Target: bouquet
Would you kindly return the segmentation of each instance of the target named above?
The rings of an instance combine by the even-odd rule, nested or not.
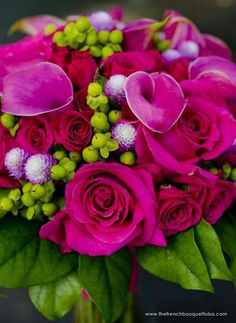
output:
[[[122,9],[114,9],[108,13],[100,11],[85,15],[73,15],[64,20],[48,15],[26,18],[14,24],[10,31],[24,31],[28,36],[13,44],[0,46],[1,138],[0,153],[0,287],[5,288],[28,288],[31,301],[45,317],[51,320],[64,316],[78,302],[77,320],[84,323],[89,314],[92,322],[100,322],[100,312],[105,322],[111,323],[123,318],[123,322],[133,322],[131,311],[132,304],[131,294],[136,289],[138,265],[154,275],[189,289],[213,292],[212,278],[236,282],[236,218],[234,213],[236,192],[236,69],[230,50],[224,42],[213,36],[201,33],[191,20],[172,10],[165,12],[163,20],[141,19],[126,23],[122,19]]]

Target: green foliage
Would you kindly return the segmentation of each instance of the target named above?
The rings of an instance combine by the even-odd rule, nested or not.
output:
[[[70,255],[61,254],[57,245],[48,241],[42,240],[39,237],[39,228],[42,225],[36,222],[31,222],[18,218],[9,218],[1,219],[0,232],[0,287],[12,288],[27,287],[51,282],[69,273],[77,267],[77,258],[76,254],[68,254]]]
[[[78,300],[81,292],[81,288],[78,280],[78,276],[77,272],[73,272],[54,281],[50,283],[31,287],[29,289],[29,295],[32,301],[35,306],[47,319],[52,320],[60,318],[67,314]]]
[[[124,249],[110,256],[104,257],[91,257],[83,255],[80,255],[79,268],[79,276],[81,285],[86,289],[93,300],[100,310],[106,322],[114,322],[121,316],[127,301],[129,283],[131,272],[131,258],[129,252]]]
[[[165,248],[150,246],[146,246],[137,250],[137,257],[142,267],[151,273],[161,278],[178,284],[187,289],[204,290],[204,291],[213,292],[213,288],[210,279],[220,279],[233,281],[234,279],[226,264],[221,248],[219,240],[212,226],[202,220],[197,226],[168,239],[168,246]]]

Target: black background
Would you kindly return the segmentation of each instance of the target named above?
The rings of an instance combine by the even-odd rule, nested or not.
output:
[[[236,50],[236,0],[141,0],[109,1],[49,0],[0,0],[0,43],[9,42],[19,38],[19,34],[9,39],[7,35],[7,30],[13,22],[21,17],[45,13],[56,15],[63,17],[73,13],[85,13],[93,10],[104,9],[108,9],[114,6],[122,6],[126,8],[126,19],[131,19],[143,16],[156,18],[160,18],[163,11],[168,8],[174,8],[191,18],[197,23],[201,30],[207,33],[212,33],[219,37],[223,38],[231,47],[235,54]],[[233,288],[231,284],[226,282],[214,282],[215,294],[211,294],[198,291],[189,291],[181,289],[179,286],[160,280],[140,271],[140,278],[138,294],[138,308],[142,322],[161,322],[165,323],[188,322],[221,322],[236,323],[236,296]],[[29,301],[26,290],[14,290],[6,292],[8,296],[0,300],[0,323],[44,323],[48,322],[34,308]],[[208,317],[194,318],[146,318],[144,312],[228,312],[228,318],[212,318]],[[67,323],[72,322],[72,313],[64,318],[55,322],[62,323]]]

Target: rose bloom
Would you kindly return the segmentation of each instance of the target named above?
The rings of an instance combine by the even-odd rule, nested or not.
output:
[[[49,119],[44,116],[34,116],[33,118],[27,117],[21,117],[19,123],[19,129],[17,133],[16,139],[18,146],[24,149],[28,152],[33,154],[42,153],[47,153],[49,149],[53,144],[54,138]]]
[[[189,61],[185,58],[182,57],[175,60],[169,65],[167,69],[167,73],[169,74],[179,82],[183,81],[188,79],[188,75]]]
[[[220,179],[216,176],[201,170],[200,172],[198,171],[194,174],[186,176],[179,176],[174,179],[176,183],[177,182],[183,184],[188,187],[188,191],[196,202],[202,206],[203,216],[208,223],[214,224],[222,217],[225,212],[230,206],[234,200],[236,196],[236,185],[232,182]]]
[[[188,98],[187,105],[182,115],[174,126],[167,133],[155,133],[147,129],[143,126],[139,126],[136,143],[136,150],[139,158],[138,161],[140,165],[149,162],[154,162],[168,170],[169,174],[176,173],[185,174],[191,172],[196,168],[195,164],[201,160],[199,159],[210,160],[219,156],[230,147],[236,136],[236,123],[232,115],[227,110],[207,101],[195,98]]]
[[[149,244],[165,246],[166,244],[163,234],[156,224],[156,205],[154,187],[152,177],[149,172],[142,169],[136,169],[127,167],[120,164],[112,163],[103,164],[101,162],[86,165],[79,169],[72,181],[67,184],[66,191],[66,209],[58,213],[52,221],[47,224],[41,229],[40,234],[41,238],[49,239],[61,245],[63,251],[68,252],[74,250],[82,254],[87,254],[91,256],[110,255],[125,246],[139,246]]]
[[[89,113],[68,110],[63,113],[59,114],[54,118],[52,122],[52,126],[54,131],[56,143],[61,144],[69,151],[74,151],[81,152],[83,148],[90,144],[92,133],[92,127],[90,122]]]
[[[143,71],[151,73],[153,72],[160,71],[163,65],[163,59],[158,51],[150,50],[144,51],[134,51],[118,53],[113,54],[109,58],[104,61],[102,68],[102,73],[107,79],[113,75],[120,74],[127,76],[137,71]]]
[[[173,235],[179,232],[184,231],[191,227],[196,225],[200,221],[202,217],[202,209],[200,205],[195,201],[189,193],[181,189],[179,189],[173,186],[168,187],[161,187],[157,192],[157,202],[158,206],[157,221],[158,226],[162,229],[165,235],[168,236]]]

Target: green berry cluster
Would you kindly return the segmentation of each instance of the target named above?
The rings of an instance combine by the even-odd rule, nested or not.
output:
[[[162,39],[161,36],[160,32],[156,32],[154,36],[154,38],[155,48],[161,52],[163,52],[167,50],[170,46],[170,40],[166,39]]]
[[[0,121],[3,127],[7,129],[9,129],[11,136],[15,137],[16,134],[18,129],[19,129],[19,123],[17,122],[17,118],[13,115],[8,114],[4,113],[3,113],[0,118]]]
[[[29,182],[23,183],[23,184],[21,189],[12,189],[8,191],[8,195],[0,199],[0,205],[1,215],[5,215],[10,212],[15,216],[19,214],[23,217],[29,220],[42,220],[45,216],[50,218],[56,214],[57,210],[61,208],[61,205],[58,198],[56,203],[54,200],[55,185],[51,182],[48,182],[43,185],[37,184],[33,184]]]
[[[208,168],[208,171],[215,175],[216,175],[225,180],[230,180],[234,182],[236,182],[236,168],[232,168],[232,167],[229,163],[225,163],[225,164],[219,167],[215,167],[217,166],[210,165],[210,168]]]
[[[94,110],[96,110],[101,107],[106,109],[108,105],[108,99],[103,92],[103,88],[102,88],[101,84],[100,84],[96,82],[93,82],[89,84],[87,94],[88,92],[87,99],[87,103],[90,108]],[[109,107],[108,108],[109,110]]]
[[[123,41],[123,33],[119,30],[114,30],[111,32],[105,30],[103,31],[97,32],[95,28],[91,25],[90,20],[85,16],[81,16],[78,20],[68,23],[65,27],[63,31],[57,31],[57,33],[52,25],[47,26],[45,30],[45,35],[48,35],[54,32],[53,41],[60,47],[64,47],[68,46],[74,49],[84,51],[90,49],[91,55],[98,58],[107,58],[115,52],[121,52],[122,50],[121,44]]]
[[[75,169],[77,168],[77,164],[81,162],[82,160],[82,155],[77,152],[70,152],[68,156],[64,150],[57,150],[53,155],[53,156],[58,162],[57,164],[51,167],[51,175],[52,179],[57,181],[62,180],[65,182],[72,180],[75,174]]]

